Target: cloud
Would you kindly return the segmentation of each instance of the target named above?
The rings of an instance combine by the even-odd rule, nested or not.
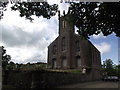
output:
[[[23,30],[28,28],[27,27],[25,28],[21,28],[17,26],[15,26],[11,28],[9,26],[3,25],[2,28],[2,42],[5,46],[6,50],[7,48],[7,53],[12,56],[12,60],[15,62],[17,62],[21,63],[42,61],[46,62],[47,60],[47,49],[48,45],[57,37],[56,31],[57,33],[57,27],[55,26],[57,26],[55,21],[53,21],[49,22],[53,24],[47,25],[43,28],[34,28],[33,27],[32,32],[27,31]],[[40,23],[39,21],[39,24],[45,23],[47,22],[42,22]],[[55,28],[56,30],[54,30]]]
[[[12,11],[8,9],[8,11],[6,11],[3,18],[0,23],[0,33],[2,37],[1,36],[2,40],[1,42],[0,40],[0,44],[4,45],[7,51],[7,54],[11,55],[13,61],[17,63],[37,62],[41,62],[39,61],[46,62],[47,60],[47,48],[50,43],[58,36],[58,20],[57,15],[53,17],[49,20],[42,17],[40,17],[38,18],[33,16],[34,18],[34,20],[32,24],[29,20],[25,20],[25,18],[23,18],[19,17],[19,13],[14,11]]]
[[[17,63],[21,63],[36,62],[47,62],[47,54],[46,50],[47,52],[47,47],[42,49],[41,48],[43,47],[31,47],[27,46],[29,47],[23,47],[19,48],[19,47],[14,48],[12,47],[6,48],[7,50],[7,54],[11,54],[12,56],[12,61],[16,62]]]
[[[58,36],[58,15],[57,15],[53,17],[49,20],[42,17],[36,18],[38,17],[33,16],[31,17],[34,17],[34,20],[32,24],[29,20],[25,20],[25,17],[21,18],[20,16],[19,18],[19,12],[17,11],[11,11],[10,7],[11,5],[9,4],[7,9],[8,10],[4,12],[4,16],[2,20],[0,22],[0,33],[2,40],[2,42],[0,39],[0,44],[4,45],[7,51],[7,54],[11,55],[13,61],[17,63],[37,62],[41,62],[39,61],[46,62],[47,60],[47,48],[50,43]],[[60,3],[61,0],[55,0],[57,1],[49,0],[50,5],[51,4],[55,4],[53,3],[59,4],[59,9],[61,12],[62,15],[63,10],[66,10],[67,12],[69,4]]]
[[[54,36],[54,33],[57,33],[52,30],[52,26],[46,25],[43,30],[43,28],[37,28],[37,26],[31,30],[33,30],[32,34],[28,29],[28,31],[24,31],[24,28],[21,28],[17,26],[12,27],[14,28],[10,28],[10,27],[5,25],[3,26],[0,25],[1,28],[2,26],[2,41],[5,45],[10,47],[13,46],[11,47],[20,46],[25,46],[23,45],[29,46],[27,45],[32,46],[34,46],[39,43],[41,46],[41,42],[45,39],[48,38],[48,40],[53,37],[49,36],[53,34]],[[47,26],[49,28],[49,32],[47,28]],[[26,28],[27,30],[27,27]]]
[[[102,35],[104,34],[101,33],[97,35],[94,34],[92,37],[95,39],[105,38],[107,37]]]
[[[94,44],[97,49],[103,54],[103,53],[107,53],[110,52],[111,48],[111,45],[105,42],[103,42],[99,44]]]

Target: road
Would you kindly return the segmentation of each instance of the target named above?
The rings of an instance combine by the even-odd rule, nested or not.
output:
[[[57,87],[60,88],[118,88],[119,85],[120,87],[119,82],[110,82],[100,81],[96,81],[94,82],[80,83],[76,84],[68,85]]]

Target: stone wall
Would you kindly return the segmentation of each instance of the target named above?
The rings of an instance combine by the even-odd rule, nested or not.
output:
[[[30,89],[43,88],[52,88],[63,85],[77,83],[86,82],[96,80],[99,80],[99,78],[95,78],[94,80],[94,78],[92,73],[88,75],[83,75],[80,73],[76,73],[64,72],[60,72],[46,71],[40,70],[42,71],[29,71],[25,72],[15,71],[6,71],[5,73],[7,74],[4,79],[5,79],[3,83],[6,84],[15,86],[19,88],[25,88],[29,89],[32,88]],[[5,83],[6,82],[8,83]]]
[[[11,85],[14,86],[22,88],[29,88],[31,85],[32,78],[30,77],[32,77],[32,73],[31,72],[27,72],[21,71],[23,72],[19,71],[6,71],[4,72],[3,73],[3,84]]]

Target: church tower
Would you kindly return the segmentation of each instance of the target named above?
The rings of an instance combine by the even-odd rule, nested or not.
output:
[[[67,13],[65,16],[64,12],[65,14],[65,11],[63,11],[64,16],[60,17],[60,11],[59,14],[59,35],[65,32],[70,32],[74,33],[74,26],[72,22],[70,21],[69,16]]]

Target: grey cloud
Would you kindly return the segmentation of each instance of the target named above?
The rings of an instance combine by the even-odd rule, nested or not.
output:
[[[2,30],[2,40],[5,45],[9,47],[22,46],[26,45],[27,46],[31,46],[32,44],[32,46],[38,43],[39,40],[43,39],[44,34],[45,34],[43,30],[43,32],[41,31],[42,32],[29,33],[22,30],[22,28],[14,27],[14,30],[10,30],[7,28],[3,27]]]
[[[47,47],[50,43],[50,42],[54,40],[58,34],[58,22],[56,18],[57,17],[54,17],[50,20],[48,20],[41,22],[30,24],[30,25],[34,25],[28,28],[29,24],[28,26],[24,27],[20,27],[17,25],[12,26],[2,23],[0,25],[0,30],[2,37],[2,41],[6,48],[11,48],[15,51],[12,51],[17,53],[18,54],[16,54],[9,52],[11,55],[13,61],[17,63],[21,63],[34,62],[46,62],[47,60]],[[24,56],[20,55],[21,52],[22,53],[28,53],[21,50],[26,48],[27,51],[31,53],[31,56],[28,58],[27,58]],[[40,25],[42,25],[42,23],[47,23],[47,26],[45,27],[39,28],[41,27],[39,25]],[[26,31],[30,28],[32,31],[33,32]],[[24,60],[21,60],[19,59],[24,58]],[[39,23],[39,24],[38,26],[35,24],[37,24]],[[18,48],[18,50],[17,50],[14,48]],[[35,48],[33,49],[30,48]],[[18,53],[19,51],[20,53]],[[32,51],[33,50],[35,51]],[[15,55],[12,55],[13,54]]]

